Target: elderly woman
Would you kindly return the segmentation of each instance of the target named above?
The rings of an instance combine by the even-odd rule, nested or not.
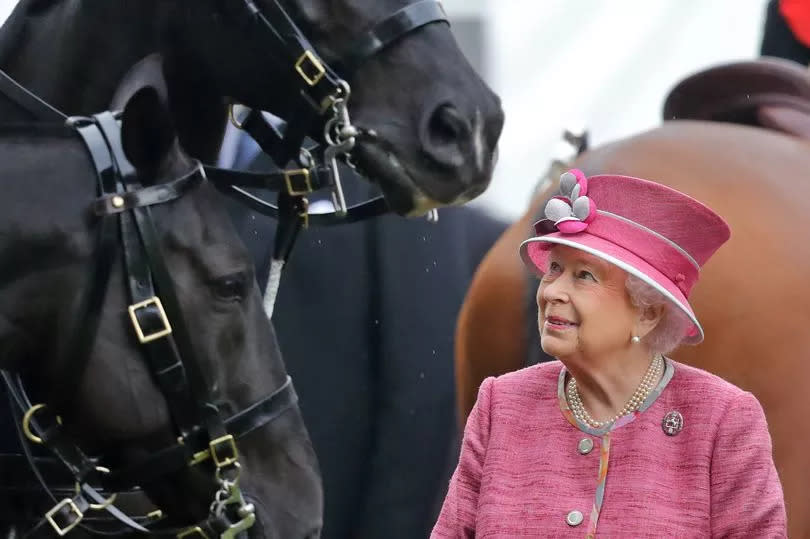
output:
[[[537,294],[542,349],[559,360],[483,381],[465,430],[460,459],[432,537],[786,537],[786,519],[781,485],[772,460],[771,442],[763,410],[754,396],[711,374],[667,359],[665,355],[681,343],[698,344],[704,336],[687,298],[703,264],[731,235],[727,224],[707,206],[665,186],[635,178],[605,175],[587,178],[577,169],[561,177],[562,196],[551,199],[533,237],[520,246],[524,262],[542,277]]]

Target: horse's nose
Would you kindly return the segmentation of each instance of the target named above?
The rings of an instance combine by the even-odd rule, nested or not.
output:
[[[503,112],[498,98],[492,94],[493,99],[486,100],[483,109],[479,108],[464,107],[449,100],[440,101],[437,105],[427,110],[423,119],[420,131],[420,141],[423,152],[437,164],[443,167],[456,170],[464,168],[473,175],[467,181],[474,182],[482,175],[488,177],[493,165],[494,151],[503,126]]]
[[[438,164],[450,168],[458,168],[464,165],[465,157],[472,145],[475,118],[468,118],[452,103],[445,102],[428,111],[423,121],[420,136],[420,141],[423,151]]]

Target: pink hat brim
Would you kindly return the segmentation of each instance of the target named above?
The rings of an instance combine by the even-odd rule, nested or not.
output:
[[[564,245],[581,250],[604,260],[635,276],[654,288],[688,317],[693,326],[682,342],[689,344],[697,344],[703,340],[704,332],[683,292],[664,274],[633,253],[609,241],[584,232],[572,234],[554,233],[527,239],[520,245],[520,255],[527,267],[537,274],[542,274],[542,270],[546,265],[550,249],[555,245]]]

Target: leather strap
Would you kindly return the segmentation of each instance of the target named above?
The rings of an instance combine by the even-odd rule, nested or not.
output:
[[[260,9],[253,0],[223,0],[219,3],[224,13],[240,26],[245,33],[252,36],[258,53],[267,55],[269,50],[281,55],[298,90],[312,109],[320,114],[324,109],[323,103],[340,91],[340,79],[317,54],[313,47],[277,0],[264,1]]]
[[[308,220],[310,225],[319,226],[331,226],[352,223],[384,215],[390,211],[384,197],[380,196],[359,204],[349,206],[345,216],[341,216],[333,212],[325,213],[308,213]],[[267,216],[275,218],[279,218],[279,210],[278,206],[264,200],[238,187],[232,186],[226,186],[222,191],[257,212]]]
[[[43,473],[24,438],[20,428],[23,412],[31,408],[31,403],[24,390],[19,375],[15,376],[2,370],[3,379],[6,384],[11,413],[17,410],[14,422],[28,468],[42,488],[38,492],[40,499],[46,501],[45,518],[33,518],[29,520],[36,522],[34,536],[49,537],[61,536],[61,532],[75,524],[93,533],[102,535],[121,534],[120,528],[112,532],[104,532],[87,526],[83,517],[90,503],[85,496],[90,496],[95,503],[104,504],[105,497],[85,482],[85,478],[96,469],[94,463],[87,458],[76,445],[65,437],[55,438],[48,436],[34,415],[30,418],[29,429],[38,435],[57,458],[57,462],[62,466],[73,479],[74,485],[81,484],[81,490],[71,489],[54,489]],[[103,508],[113,517],[130,528],[142,531],[148,530],[109,503]],[[19,521],[19,515],[12,520]],[[53,422],[58,425],[58,419]],[[80,468],[85,471],[77,472]]]
[[[376,24],[371,30],[355,39],[344,51],[335,67],[338,72],[347,73],[352,73],[367,59],[375,55],[399,39],[428,24],[439,22],[450,24],[440,2],[433,0],[421,0],[409,4]]]
[[[146,211],[145,207],[134,205],[131,211],[120,214],[121,233],[131,305],[130,311],[135,331],[142,332],[138,336],[145,348],[150,367],[169,404],[170,413],[181,433],[189,431],[200,421],[186,375],[186,369],[174,337],[183,321],[174,319],[172,315],[162,309],[164,298],[159,298],[153,282],[153,262],[147,251],[142,223],[138,222],[139,212]],[[121,184],[118,191],[122,197],[129,195],[131,200],[150,198],[137,195],[142,192],[137,181],[136,172],[123,153],[119,127],[111,113],[96,114],[95,120],[107,143],[108,153],[112,156],[117,168],[117,175]],[[164,201],[172,200],[183,193],[174,186],[162,189],[160,198]],[[171,332],[162,337],[146,341],[149,336],[155,335],[171,326]],[[191,350],[187,348],[185,353],[190,354]],[[149,240],[158,241],[149,236]]]
[[[151,206],[165,203],[176,199],[193,189],[202,184],[205,178],[200,167],[184,177],[169,183],[156,185],[120,194],[108,194],[100,196],[92,205],[95,215],[102,217],[118,214],[142,206]]]
[[[0,70],[0,93],[4,94],[33,116],[37,120],[48,122],[62,123],[68,117],[18,83],[4,71]]]
[[[112,491],[124,490],[134,485],[143,483],[187,467],[193,456],[200,448],[207,449],[208,446],[204,432],[197,430],[186,436],[182,443],[178,443],[158,451],[141,461],[103,475],[99,478],[105,489]],[[288,376],[283,386],[273,393],[244,410],[225,420],[224,424],[227,431],[237,440],[273,421],[296,404],[298,400],[291,378]]]
[[[304,173],[302,169],[291,171],[254,172],[225,169],[204,165],[203,168],[207,179],[219,189],[226,189],[232,185],[245,188],[265,189],[271,191],[305,195],[329,186],[328,171],[325,167],[316,167]],[[289,179],[289,186],[293,189],[288,189],[287,179]]]

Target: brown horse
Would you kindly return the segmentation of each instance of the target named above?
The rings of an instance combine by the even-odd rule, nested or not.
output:
[[[810,142],[800,136],[810,110],[792,90],[795,103],[789,99],[755,102],[746,112],[739,107],[725,108],[725,113],[696,113],[688,98],[691,91],[702,108],[709,100],[702,86],[708,79],[715,89],[718,80],[702,75],[676,88],[667,103],[666,117],[718,119],[750,125],[689,120],[668,121],[658,128],[581,154],[572,165],[588,173],[626,174],[658,181],[703,201],[726,218],[732,227],[732,238],[706,266],[690,300],[706,331],[706,340],[696,347],[684,346],[672,354],[675,359],[710,371],[755,394],[765,409],[773,440],[775,461],[784,487],[791,537],[810,537],[810,468],[806,449],[810,443],[810,360],[810,294]],[[533,286],[518,256],[518,244],[529,235],[543,202],[557,190],[551,183],[538,191],[525,215],[505,232],[480,265],[461,312],[457,328],[456,370],[460,421],[463,426],[483,378],[523,368],[538,344],[529,319],[536,320],[537,310],[528,306]],[[804,78],[803,85],[810,89],[807,74],[800,70],[792,74]],[[737,79],[730,86],[736,91],[747,91]],[[751,91],[748,99],[754,103],[758,94]],[[753,126],[767,124],[771,130]]]

